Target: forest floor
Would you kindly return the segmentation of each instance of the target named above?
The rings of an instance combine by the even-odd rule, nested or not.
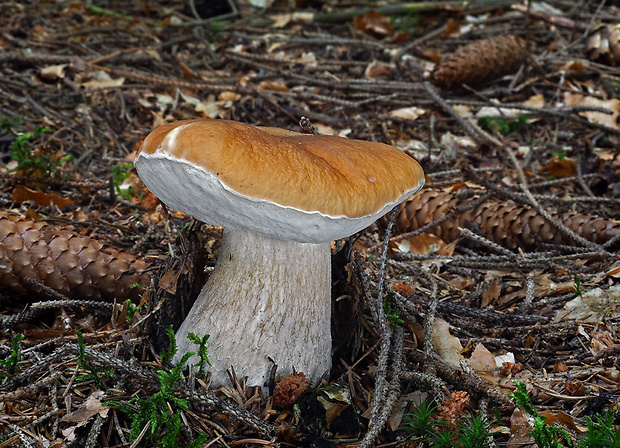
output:
[[[620,446],[620,436],[597,434],[613,445],[584,445],[598,416],[609,415],[608,428],[616,430],[620,373],[620,257],[620,8],[596,2],[553,0],[547,2],[473,1],[464,9],[459,2],[389,3],[373,7],[353,1],[266,2],[260,9],[246,1],[122,2],[110,0],[93,5],[81,2],[0,2],[0,292],[3,334],[0,344],[0,447],[241,446],[500,446],[517,447],[540,446]],[[392,228],[386,218],[350,239],[334,257],[334,350],[331,376],[304,396],[295,410],[276,407],[271,396],[233,376],[230,385],[210,390],[207,378],[170,366],[167,328],[178,326],[216,260],[221,230],[161,206],[142,184],[131,164],[143,139],[154,128],[167,122],[203,116],[298,130],[301,117],[309,118],[319,133],[389,143],[420,161],[428,181],[422,193],[405,203]],[[440,406],[419,436],[414,424],[424,401]],[[72,262],[81,279],[69,287],[64,273]],[[524,385],[533,408],[528,408],[515,380]],[[466,431],[482,421],[479,440]],[[76,260],[88,253],[93,259],[86,269]],[[543,415],[546,427],[530,432]],[[430,440],[448,432],[448,442]]]

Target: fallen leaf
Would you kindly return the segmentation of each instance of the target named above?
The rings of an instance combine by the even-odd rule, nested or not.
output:
[[[566,303],[562,309],[558,311],[554,319],[555,323],[565,320],[576,320],[583,323],[600,323],[605,316],[615,311],[620,301],[620,285],[614,285],[604,290],[601,288],[595,288],[588,291]]]
[[[275,28],[282,28],[286,26],[291,22],[308,23],[312,23],[314,19],[314,14],[310,12],[297,12],[293,13],[273,15],[269,18],[274,21],[273,26]]]
[[[584,383],[580,381],[567,381],[565,384],[565,389],[568,394],[572,396],[585,396],[586,394],[586,389]]]
[[[532,427],[523,411],[518,407],[516,407],[513,412],[510,418],[510,438],[506,445],[506,448],[529,448],[533,442],[532,436],[530,434]]]
[[[109,76],[105,71],[100,70],[95,72],[95,76],[92,80],[79,84],[83,89],[88,90],[101,89],[115,87],[119,87],[124,84],[125,78],[123,77],[118,78],[114,79]]]
[[[201,75],[197,73],[190,67],[181,60],[179,59],[178,58],[177,63],[178,65],[181,70],[182,76],[185,79],[198,80],[202,80],[203,79]]]
[[[218,96],[218,100],[223,101],[236,101],[240,99],[241,95],[235,92],[231,91],[222,91]]]
[[[445,363],[452,367],[459,369],[460,367],[460,362],[463,358],[462,353],[463,348],[458,338],[450,334],[449,325],[446,321],[440,318],[436,318],[433,325],[432,342],[434,351],[439,357],[443,359]]]
[[[400,118],[408,120],[415,120],[426,113],[428,110],[418,107],[412,106],[410,107],[401,108],[390,111],[389,114],[392,117]]]
[[[591,106],[609,109],[611,113],[607,114],[602,112],[588,111],[578,113],[590,122],[602,124],[608,127],[620,130],[620,126],[618,122],[618,118],[620,113],[620,99],[615,98],[608,100],[603,100],[589,96],[568,92],[564,92],[564,104],[567,106]]]
[[[555,155],[549,162],[548,164],[539,169],[539,173],[545,176],[552,176],[555,178],[561,178],[572,177],[576,175],[577,171],[577,166],[575,161],[569,158],[561,158]]]
[[[19,204],[23,203],[25,201],[33,201],[39,205],[44,206],[51,206],[53,205],[59,208],[63,208],[72,205],[73,201],[69,198],[63,198],[54,193],[46,193],[41,191],[33,190],[19,185],[14,187],[12,194],[12,200]]]
[[[568,371],[569,370],[567,365],[563,362],[556,362],[553,367],[552,372],[553,373],[564,373]]]
[[[76,423],[78,427],[86,424],[90,418],[98,414],[104,418],[108,416],[109,408],[103,405],[99,399],[105,394],[101,391],[96,391],[91,393],[83,405],[75,411],[64,416],[61,421],[65,422]]]
[[[490,282],[489,288],[482,291],[481,296],[481,308],[485,308],[489,305],[493,303],[498,299],[501,292],[500,278],[496,278]]]
[[[287,92],[289,91],[289,89],[286,85],[281,82],[269,80],[264,80],[258,84],[257,88],[260,90],[274,91]]]
[[[389,64],[375,60],[367,66],[364,75],[368,79],[372,79],[383,76],[387,76],[391,74],[396,68],[394,64]]]
[[[366,11],[362,16],[355,16],[353,21],[356,35],[365,35],[377,38],[383,38],[393,33],[393,30],[388,17],[383,16],[378,12],[374,10]]]
[[[545,99],[543,95],[541,94],[536,94],[538,95],[534,95],[526,100],[522,102],[522,105],[530,107],[539,108],[543,108],[545,105]]]
[[[40,74],[41,78],[52,81],[57,79],[61,79],[65,77],[65,71],[68,64],[62,64],[58,65],[52,65],[44,67],[40,70]]]
[[[435,253],[439,255],[444,255],[448,256],[452,255],[455,249],[457,241],[448,244],[440,238],[432,234],[427,233],[423,233],[400,241],[391,249],[397,249],[397,251],[403,253],[428,254]]]
[[[555,414],[548,410],[545,410],[539,413],[545,417],[545,423],[551,426],[555,425],[560,426],[575,433],[579,433],[580,432],[575,423],[574,419],[569,415],[561,411],[557,412]]]
[[[498,366],[496,364],[494,355],[481,343],[478,343],[469,359],[465,361],[477,372],[488,372],[496,370]]]
[[[179,91],[181,97],[186,103],[190,104],[194,107],[195,111],[201,113],[205,116],[211,118],[218,118],[222,112],[222,111],[228,103],[227,101],[203,101],[198,98],[193,97],[186,94],[182,91]]]

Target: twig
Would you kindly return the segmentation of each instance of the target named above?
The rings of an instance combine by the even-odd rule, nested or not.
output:
[[[384,277],[390,234],[400,207],[396,205],[389,214],[388,224],[386,228],[378,275],[377,296],[374,305],[378,319],[376,323],[379,330],[381,340],[377,365],[377,371],[375,383],[375,392],[373,396],[371,407],[371,415],[369,427],[378,424],[378,420],[381,408],[385,405],[387,390],[387,370],[389,355],[391,347],[392,330],[385,314],[383,292]]]

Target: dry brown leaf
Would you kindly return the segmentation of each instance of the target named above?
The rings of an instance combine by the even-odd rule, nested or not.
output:
[[[556,362],[553,367],[552,372],[553,373],[563,373],[568,371],[569,370],[567,365],[563,362]]]
[[[40,74],[41,78],[52,81],[58,79],[63,79],[65,76],[65,71],[68,65],[69,64],[61,64],[59,65],[52,65],[44,67],[40,70]]]
[[[179,93],[181,97],[186,103],[190,104],[194,107],[195,111],[200,113],[207,117],[212,118],[218,118],[228,102],[224,101],[203,101],[198,98],[187,95],[183,91],[179,90]]]
[[[103,88],[119,87],[123,86],[125,79],[124,77],[114,78],[116,79],[111,78],[108,73],[101,70],[95,72],[95,77],[91,80],[80,84],[80,87],[86,90],[105,89]]]
[[[460,362],[463,358],[462,353],[463,348],[458,338],[450,334],[449,325],[446,321],[440,318],[436,318],[433,325],[432,341],[434,350],[437,355],[444,360],[445,363],[454,368],[460,368]]]
[[[99,397],[103,396],[103,392],[99,391],[95,391],[89,395],[84,405],[72,412],[64,416],[60,421],[67,422],[76,423],[80,426],[84,424],[92,417],[99,413],[102,417],[106,417],[109,411],[109,408],[103,405],[99,399]]]
[[[177,63],[181,70],[182,76],[184,79],[197,80],[201,80],[203,79],[201,75],[197,73],[190,67],[181,60],[179,59],[178,58]]]
[[[415,120],[426,113],[428,110],[418,107],[412,106],[410,107],[401,108],[390,111],[389,114],[392,117],[400,118],[408,120]]]
[[[598,28],[591,36],[587,43],[587,47],[588,57],[592,60],[607,64],[613,66],[620,65],[620,24],[608,24]]]
[[[497,366],[494,355],[481,343],[478,343],[475,348],[470,358],[465,361],[478,373],[483,372],[488,372],[496,370],[498,366]]]
[[[506,447],[509,448],[530,448],[534,446],[532,437],[530,434],[532,427],[528,421],[527,417],[519,407],[516,407],[513,412],[510,418],[510,431],[511,435]],[[528,442],[533,443],[529,446]]]
[[[583,323],[596,323],[601,322],[604,317],[610,313],[615,312],[620,302],[620,285],[614,285],[604,290],[601,288],[596,288],[589,290],[565,304],[562,310],[559,310],[554,319],[555,322],[566,320],[576,320]]]
[[[485,308],[489,305],[493,303],[499,298],[501,291],[500,278],[495,278],[490,284],[488,289],[484,290],[481,294],[481,308]]]
[[[289,89],[286,85],[281,82],[269,80],[264,80],[258,84],[257,88],[260,90],[274,91],[287,92],[289,91]]]
[[[567,381],[565,384],[565,390],[569,395],[574,396],[585,396],[586,394],[586,389],[584,383],[580,381]]]
[[[20,204],[26,201],[33,201],[39,205],[44,206],[55,206],[59,208],[63,208],[72,205],[73,201],[69,198],[63,198],[54,193],[46,193],[41,191],[33,190],[19,185],[14,187],[12,194],[12,200],[17,203]]]
[[[549,162],[548,164],[539,169],[539,173],[545,176],[552,176],[555,178],[561,178],[572,177],[576,175],[577,171],[577,166],[575,161],[569,158],[561,158],[555,155]]]
[[[579,433],[580,432],[575,423],[573,417],[561,411],[560,411],[555,414],[548,410],[545,410],[539,413],[545,417],[545,423],[550,426],[557,425],[562,427],[575,433]]]
[[[165,291],[173,295],[176,293],[178,282],[179,276],[184,272],[182,265],[179,269],[170,269],[163,274],[159,280],[158,286]]]
[[[274,21],[273,28],[282,28],[286,26],[290,23],[312,23],[314,19],[314,14],[310,12],[297,12],[293,13],[273,15],[269,18]]]
[[[355,16],[353,21],[356,33],[356,36],[364,35],[380,39],[392,34],[393,30],[388,17],[383,16],[378,12],[374,10],[369,10],[361,16]]]
[[[389,64],[375,60],[367,66],[365,72],[364,76],[368,79],[372,79],[383,76],[387,76],[391,74],[395,69],[395,64]]]
[[[240,99],[241,95],[235,92],[231,91],[222,91],[218,96],[218,100],[223,101],[236,101]]]
[[[400,241],[395,245],[397,250],[402,253],[408,252],[418,254],[428,254],[435,253],[439,255],[444,255],[448,256],[452,255],[455,249],[457,241],[454,241],[448,244],[440,238],[432,234],[424,233]]]
[[[602,113],[602,112],[589,111],[578,113],[592,123],[598,123],[615,129],[620,130],[620,126],[618,122],[618,118],[620,113],[620,99],[615,98],[608,100],[603,100],[589,96],[585,96],[577,93],[565,92],[564,95],[564,104],[567,106],[589,106],[605,108],[610,110],[611,114]]]

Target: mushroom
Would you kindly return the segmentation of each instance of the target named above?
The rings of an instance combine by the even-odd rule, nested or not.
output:
[[[353,234],[363,229],[422,187],[424,182],[423,170],[415,160],[392,146],[337,137],[300,134],[276,128],[259,128],[233,121],[204,118],[171,123],[158,128],[146,137],[135,162],[138,173],[149,189],[169,207],[186,213],[204,222],[224,228],[220,252],[215,268],[192,308],[176,334],[178,349],[176,360],[197,347],[186,337],[191,332],[200,336],[210,334],[208,349],[213,386],[228,382],[227,369],[233,366],[238,376],[247,378],[247,385],[264,386],[275,361],[283,375],[301,371],[314,383],[331,368],[331,296],[330,242]]]

